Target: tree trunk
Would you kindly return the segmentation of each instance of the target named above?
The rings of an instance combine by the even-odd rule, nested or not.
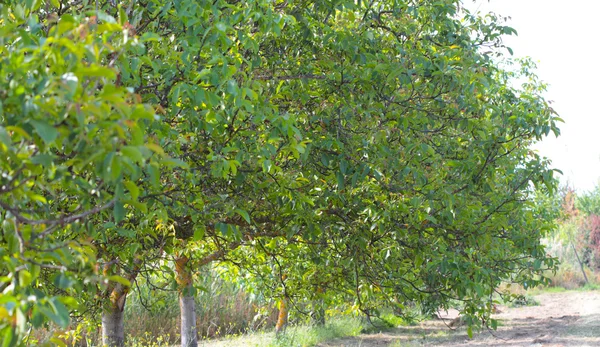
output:
[[[182,347],[198,347],[198,337],[196,323],[196,317],[194,296],[190,295],[185,295],[182,293],[179,301],[181,313],[181,327]],[[191,286],[185,291],[191,292],[192,290]]]
[[[287,327],[288,321],[288,299],[285,297],[283,297],[280,302],[280,304],[278,318],[275,329],[276,335],[279,335],[284,332],[286,327]]]
[[[125,339],[124,338],[123,310],[116,306],[111,305],[111,307],[103,311],[102,318],[102,340],[103,346],[112,347],[120,347],[124,346]]]
[[[184,256],[176,259],[175,264],[176,264],[177,280],[179,287],[179,299],[181,323],[181,347],[198,347],[198,336],[196,322],[196,317],[194,296],[194,292],[191,273],[186,266],[190,259]]]
[[[121,283],[109,282],[106,292],[109,302],[104,308],[102,314],[102,340],[103,346],[112,347],[121,347],[125,345],[124,324],[123,317],[124,313],[124,309],[129,288]],[[126,278],[129,282],[134,281],[139,270],[141,261],[137,258],[134,262],[134,266],[131,272]],[[104,267],[103,275],[107,276],[115,273],[120,274],[121,270],[118,265],[113,264],[116,270],[107,264]]]

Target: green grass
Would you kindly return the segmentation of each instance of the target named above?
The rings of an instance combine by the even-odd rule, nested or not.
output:
[[[347,316],[340,316],[329,319],[328,323],[324,326],[298,325],[288,327],[283,335],[277,336],[272,332],[259,332],[251,333],[219,340],[205,340],[200,343],[200,346],[209,347],[240,347],[244,346],[255,347],[261,346],[272,347],[308,347],[317,345],[324,342],[334,340],[340,338],[383,332],[399,326],[407,326],[408,322],[390,313],[385,313],[379,318],[372,318],[372,324],[363,319]]]
[[[361,334],[365,326],[364,322],[360,319],[351,317],[332,318],[325,326],[313,326],[307,325],[289,326],[283,334],[276,336],[274,332],[257,332],[219,340],[204,340],[199,343],[200,346],[207,347],[307,347],[314,346],[320,343],[344,337],[357,336]]]
[[[389,327],[394,327],[410,325],[411,321],[409,321],[405,318],[400,317],[390,312],[384,312],[380,317],[383,322]]]
[[[590,283],[578,289],[579,290],[583,291],[587,291],[600,290],[600,284],[596,283]]]
[[[532,289],[527,290],[526,296],[532,296],[544,294],[561,293],[569,291],[589,291],[600,290],[600,284],[596,283],[590,283],[583,286],[572,289],[566,288],[561,286],[539,287]]]
[[[360,335],[365,325],[357,318],[346,317],[332,320],[330,323],[320,327],[316,326],[301,326],[288,328],[285,333],[280,336],[273,339],[267,346],[272,347],[305,347],[314,346],[322,342],[332,340],[337,338]]]
[[[129,339],[125,346],[130,347],[167,347],[171,346],[169,342],[171,338],[169,335],[161,336],[154,336],[148,333],[144,334],[146,335],[141,336],[137,336]]]
[[[568,291],[566,288],[558,286],[554,287],[540,287],[528,290],[527,293],[531,295],[538,295],[548,293],[560,293]]]
[[[578,288],[572,289],[568,289],[563,287],[557,286],[537,288],[528,290],[527,293],[531,295],[536,295],[552,293],[561,293],[569,291],[589,291],[600,290],[600,284],[594,283],[590,283]]]

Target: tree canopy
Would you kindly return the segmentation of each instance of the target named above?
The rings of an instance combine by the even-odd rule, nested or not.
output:
[[[124,304],[128,287],[142,267],[160,258],[174,260],[182,297],[193,295],[192,269],[217,261],[232,263],[256,274],[262,289],[300,301],[323,297],[355,301],[355,309],[373,315],[381,305],[397,305],[399,313],[407,303],[419,302],[429,312],[460,299],[471,324],[488,323],[492,294],[503,280],[531,286],[544,282],[543,269],[555,267],[539,240],[554,223],[533,200],[534,194],[553,194],[556,185],[549,162],[530,149],[530,145],[551,133],[558,135],[558,118],[543,96],[545,85],[537,79],[530,60],[513,60],[501,39],[516,32],[494,15],[480,16],[464,9],[460,1],[223,1],[19,1],[0,5],[0,201],[2,211],[0,329],[8,346],[21,344],[27,330],[52,322],[67,327],[70,314],[81,313],[92,297],[78,294],[82,288],[107,293],[100,298]],[[286,277],[284,294],[278,284]]]

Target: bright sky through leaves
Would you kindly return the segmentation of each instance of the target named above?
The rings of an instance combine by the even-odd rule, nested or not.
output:
[[[599,97],[600,70],[597,66],[597,36],[600,32],[600,23],[597,18],[600,8],[600,2],[589,0],[575,0],[571,1],[549,0],[476,0],[475,3],[467,2],[467,8],[476,9],[484,13],[491,11],[501,15],[512,17],[507,24],[518,30],[518,36],[505,38],[506,45],[512,48],[516,57],[531,56],[538,64],[538,76],[549,84],[547,98],[554,101],[552,106],[566,122],[560,126],[562,134],[558,139],[551,135],[536,147],[540,153],[553,160],[553,166],[563,171],[562,184],[567,182],[578,190],[590,190],[596,185],[600,176],[600,117],[597,104]]]

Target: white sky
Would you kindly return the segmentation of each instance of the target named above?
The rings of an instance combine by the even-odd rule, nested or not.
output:
[[[560,124],[561,136],[557,139],[552,135],[536,146],[539,152],[552,160],[554,167],[563,171],[564,175],[560,180],[579,190],[592,190],[600,177],[600,54],[600,0],[464,0],[466,7],[472,10],[477,9],[484,13],[491,11],[511,18],[507,24],[517,30],[518,36],[505,37],[504,41],[506,45],[512,48],[516,57],[531,56],[538,66],[537,75],[549,85],[547,99],[554,101],[552,106],[566,123]]]

